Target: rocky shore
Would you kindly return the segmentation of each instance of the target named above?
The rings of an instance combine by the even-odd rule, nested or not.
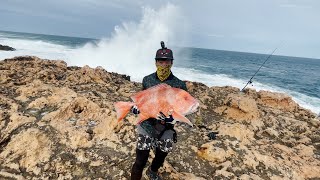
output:
[[[117,101],[129,101],[129,96],[141,89],[141,83],[131,82],[128,76],[108,72],[100,67],[95,68],[68,66],[64,61],[54,60],[45,60],[34,57],[17,57],[0,61],[0,179],[128,179],[130,175],[130,169],[135,157],[135,125],[136,119],[135,115],[130,115],[121,123],[116,123],[116,114],[112,104]],[[284,94],[251,90],[241,93],[238,88],[230,87],[208,87],[203,84],[195,82],[187,82],[189,92],[200,101],[200,108],[198,112],[188,117],[196,125],[192,128],[185,125],[177,125],[178,139],[174,152],[169,155],[160,171],[164,179],[190,180],[195,179],[240,179],[244,180],[255,179],[320,179],[320,123],[315,114],[301,107],[288,96]],[[211,132],[219,132],[215,140],[210,140],[207,135]]]
[[[0,50],[9,51],[15,51],[15,48],[9,47],[11,46],[1,45],[0,43]]]

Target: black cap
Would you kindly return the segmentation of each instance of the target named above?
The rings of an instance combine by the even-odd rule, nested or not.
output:
[[[165,45],[163,41],[159,42],[161,43],[161,47],[163,48],[157,50],[155,58],[155,60],[172,60],[174,59],[173,56],[172,50],[165,47]]]

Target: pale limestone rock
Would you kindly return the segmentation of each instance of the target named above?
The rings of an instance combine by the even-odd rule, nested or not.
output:
[[[1,170],[0,173],[0,177],[4,177],[9,179],[10,178],[11,179],[24,180],[27,178],[22,177],[24,176],[14,174],[12,173],[7,172],[3,170]]]
[[[225,161],[227,162],[223,162],[221,165],[224,167],[220,170],[217,170],[215,174],[215,176],[221,176],[229,178],[231,178],[235,176],[231,171],[230,173],[227,169],[233,164],[229,161]]]
[[[103,77],[101,77],[101,76],[103,72],[104,71],[99,68],[93,69],[86,65],[86,66],[83,67],[78,71],[74,73],[67,77],[68,82],[69,81],[73,81],[79,83],[77,84],[82,84],[92,82],[92,81],[98,83],[105,83],[104,78],[109,78],[109,76]]]
[[[48,137],[42,132],[37,129],[29,129],[23,132],[22,132],[13,138],[4,149],[0,154],[0,160],[1,164],[8,163],[12,162],[15,159],[19,159],[19,166],[25,168],[26,168],[27,172],[32,172],[36,174],[40,173],[37,167],[38,164],[48,162],[52,153],[53,148],[52,143]]]
[[[179,178],[179,179],[184,180],[206,180],[204,178],[195,176],[194,174],[190,173],[184,173],[186,172],[182,173],[181,174]]]
[[[21,95],[17,97],[14,99],[19,100],[24,102],[28,100],[29,100],[30,97],[34,97],[35,96],[40,92],[46,92],[51,93],[49,92],[50,86],[50,85],[43,84],[40,80],[34,80],[33,82],[29,83],[27,83],[29,84],[18,88],[16,92],[20,94]],[[45,94],[40,94],[43,95]]]
[[[320,128],[320,119],[319,119],[313,118],[315,119],[310,119],[310,121],[309,122],[314,126],[318,128],[319,126]]]
[[[99,166],[103,165],[103,162],[99,160],[97,161],[92,161],[90,162],[90,166]]]
[[[273,92],[273,93],[266,91],[261,90],[258,93],[259,98],[258,103],[265,106],[271,107],[277,109],[279,109],[291,112],[295,111],[299,106],[297,103],[292,100],[292,98],[285,94],[281,93],[277,93]]]
[[[274,137],[278,137],[279,135],[279,133],[275,130],[271,128],[268,128],[264,131],[267,132],[270,136]]]
[[[218,107],[214,111],[220,114],[225,114],[226,118],[231,118],[240,121],[249,121],[256,120],[260,117],[256,102],[253,98],[246,96],[242,94],[230,94],[225,98],[224,102],[224,106]]]
[[[250,144],[253,139],[254,141],[253,135],[254,137],[254,132],[253,132],[247,128],[248,127],[242,124],[237,123],[231,124],[220,123],[219,126],[219,135],[221,135],[233,137],[239,140],[241,143],[246,144]]]
[[[220,163],[225,161],[228,158],[235,154],[235,152],[231,149],[228,146],[226,150],[222,148],[216,147],[214,146],[216,142],[211,142],[209,143],[203,144],[199,149],[197,153],[199,156],[209,161]]]
[[[240,176],[239,179],[242,180],[250,180],[250,176],[248,174],[244,174]]]
[[[13,113],[12,111],[9,121],[10,119],[10,121],[7,126],[4,130],[1,130],[1,134],[0,135],[1,139],[0,140],[2,140],[7,137],[10,133],[20,126],[29,123],[33,122],[37,119],[34,117],[30,117],[24,116],[20,113]]]

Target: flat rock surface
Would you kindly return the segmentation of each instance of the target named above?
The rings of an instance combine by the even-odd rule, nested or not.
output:
[[[36,57],[17,57],[0,61],[0,179],[130,179],[130,169],[135,159],[135,125],[137,118],[133,115],[128,115],[123,122],[117,123],[113,103],[119,101],[129,101],[132,94],[141,90],[141,83],[131,82],[128,76],[108,72],[100,67],[96,68],[68,66],[64,61],[40,59]],[[263,91],[257,92],[251,89],[241,93],[238,88],[230,87],[208,87],[203,84],[195,82],[187,82],[189,92],[200,101],[200,109],[195,113],[187,117],[196,125],[192,128],[183,124],[175,125],[178,133],[178,141],[173,152],[169,154],[160,172],[164,179],[244,179],[320,179],[320,123],[315,114],[301,107],[285,94]],[[218,132],[216,139],[212,140],[207,135],[211,132]]]

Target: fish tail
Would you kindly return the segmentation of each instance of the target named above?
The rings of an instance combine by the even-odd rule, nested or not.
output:
[[[130,112],[131,108],[134,104],[133,102],[120,102],[122,101],[114,103],[115,108],[117,115],[117,119],[118,123],[120,121]]]

